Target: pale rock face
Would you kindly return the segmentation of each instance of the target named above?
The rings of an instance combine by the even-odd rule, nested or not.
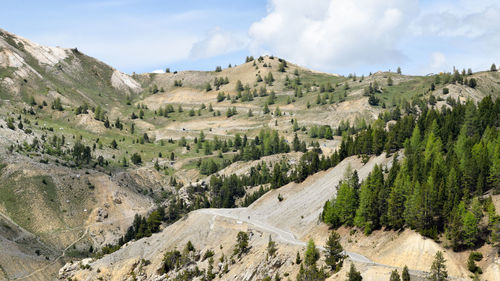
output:
[[[25,45],[25,49],[42,64],[46,64],[51,66],[55,65],[68,57],[68,51],[67,49],[42,46],[35,44],[31,42],[27,41],[27,44]]]
[[[115,70],[112,75],[111,80],[112,86],[120,90],[126,90],[128,89],[134,92],[139,92],[141,88],[140,84],[133,79],[127,75],[117,70]]]
[[[22,44],[23,48],[41,64],[46,64],[52,66],[56,65],[59,62],[67,58],[70,51],[66,49],[58,47],[52,47],[42,46],[20,36],[11,34],[9,35],[14,36],[14,41],[18,44]],[[8,44],[3,41],[0,46],[4,46]],[[2,32],[9,34],[8,32],[4,31]]]
[[[11,67],[16,69],[14,73],[18,76],[22,78],[27,78],[31,72],[41,78],[42,77],[39,73],[26,63],[24,59],[17,53],[7,48],[0,50],[0,67],[5,68]],[[7,44],[3,40],[0,40],[0,46]]]

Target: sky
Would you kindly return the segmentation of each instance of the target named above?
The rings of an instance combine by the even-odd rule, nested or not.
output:
[[[106,0],[100,1],[34,0],[2,1],[0,12],[0,28],[19,35],[43,45],[76,48],[126,73],[160,72],[168,68],[172,70],[212,70],[219,65],[223,67],[243,63],[246,56],[274,55],[311,69],[345,75],[352,73],[360,75],[378,71],[394,70],[399,66],[405,74],[421,75],[466,68],[476,71],[488,69],[492,63],[500,64],[500,3],[496,0],[427,0],[423,1],[411,0],[247,0],[185,0],[181,1],[159,0]]]

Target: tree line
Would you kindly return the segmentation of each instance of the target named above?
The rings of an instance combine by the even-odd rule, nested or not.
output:
[[[342,225],[362,227],[367,234],[381,227],[396,229],[411,228],[428,237],[436,238],[443,232],[455,250],[473,247],[487,238],[488,233],[500,233],[499,217],[494,214],[492,202],[483,196],[489,191],[500,192],[500,136],[499,132],[500,100],[493,101],[491,97],[486,97],[476,105],[471,100],[463,104],[457,103],[451,108],[444,108],[440,111],[424,108],[418,120],[411,116],[404,117],[389,129],[386,134],[372,129],[372,139],[359,134],[354,141],[349,141],[340,149],[340,153],[348,154],[352,153],[361,154],[370,153],[377,154],[383,151],[394,152],[403,144],[404,150],[404,158],[401,162],[395,157],[391,169],[387,171],[377,165],[364,182],[359,185],[354,174],[339,185],[337,197],[326,202],[321,219],[335,227]],[[487,211],[489,218],[487,226],[481,226],[480,222],[484,214],[483,210]]]

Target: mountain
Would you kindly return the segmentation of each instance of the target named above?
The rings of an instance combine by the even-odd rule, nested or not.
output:
[[[344,280],[352,262],[366,280],[388,280],[392,270],[408,266],[413,281],[426,277],[437,252],[442,251],[452,280],[470,279],[477,264],[487,280],[499,280],[498,241],[500,234],[498,179],[500,175],[499,120],[500,74],[496,71],[457,71],[426,76],[413,76],[395,72],[378,72],[364,76],[331,74],[314,71],[273,56],[247,57],[243,63],[225,68],[216,65],[213,71],[173,71],[127,75],[75,49],[42,46],[0,29],[0,241],[0,280],[269,280],[279,275],[283,280],[308,275],[312,279]],[[348,255],[338,273],[325,266],[326,242],[333,229],[340,234],[340,243]],[[313,264],[305,264],[308,240],[315,241],[320,259]],[[297,265],[297,253],[303,262]]]

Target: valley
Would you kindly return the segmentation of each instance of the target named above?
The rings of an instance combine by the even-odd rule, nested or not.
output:
[[[477,72],[465,69],[424,76],[405,75],[400,71],[381,71],[360,76],[330,74],[311,70],[274,56],[247,57],[240,65],[214,66],[214,71],[178,71],[166,69],[165,73],[126,74],[73,48],[45,47],[0,28],[0,280],[346,280],[352,263],[365,280],[389,280],[392,271],[407,268],[412,280],[427,279],[437,253],[442,253],[450,280],[500,280],[500,202],[500,74],[496,69]],[[338,240],[346,255],[342,266],[335,269],[328,263],[328,238],[338,232]],[[318,254],[311,263],[311,240]]]

